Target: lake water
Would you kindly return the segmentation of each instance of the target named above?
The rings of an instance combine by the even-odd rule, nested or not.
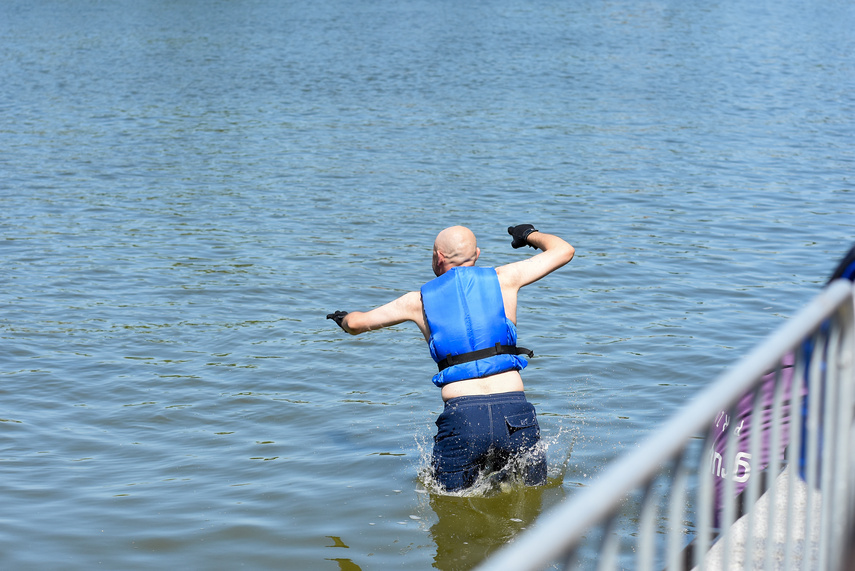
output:
[[[849,3],[631,0],[343,1],[6,1],[0,4],[0,301],[0,564],[5,569],[430,569],[469,569],[548,509],[596,479],[608,462],[635,444],[814,296],[852,242],[855,207],[855,5]],[[511,249],[506,227],[520,222],[564,237],[578,249],[571,264],[521,292],[519,342],[538,354],[524,373],[529,398],[538,408],[550,466],[549,486],[455,496],[436,494],[423,476],[442,399],[430,380],[435,368],[413,324],[355,337],[344,335],[325,314],[377,306],[429,280],[432,238],[446,225],[467,224],[478,234],[482,265],[502,265],[533,253]]]

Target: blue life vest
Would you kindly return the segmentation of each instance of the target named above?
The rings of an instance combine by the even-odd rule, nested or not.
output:
[[[533,354],[526,349],[516,347],[517,334],[515,325],[506,316],[498,277],[495,268],[455,267],[421,287],[421,296],[428,327],[430,331],[429,345],[432,358],[438,363],[439,371],[432,379],[435,385],[441,387],[451,382],[484,377],[507,371],[523,369],[528,363],[519,354]]]

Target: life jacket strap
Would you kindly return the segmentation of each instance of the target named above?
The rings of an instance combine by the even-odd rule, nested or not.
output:
[[[449,355],[438,363],[439,372],[451,366],[474,361],[502,354],[521,355],[525,355],[530,358],[534,356],[533,351],[525,348],[512,345],[502,345],[496,342],[495,346],[457,355]]]

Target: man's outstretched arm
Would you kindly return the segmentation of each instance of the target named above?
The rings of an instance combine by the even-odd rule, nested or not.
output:
[[[414,321],[424,333],[425,327],[420,292],[414,290],[384,305],[367,312],[337,312],[326,317],[333,319],[348,333],[354,335],[381,328],[399,324],[406,321]]]

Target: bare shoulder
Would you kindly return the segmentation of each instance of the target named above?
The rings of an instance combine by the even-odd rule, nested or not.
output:
[[[510,288],[515,289],[522,287],[523,275],[525,272],[525,267],[520,266],[529,259],[500,266],[495,268],[502,289]]]
[[[386,305],[374,310],[383,321],[390,322],[394,321],[398,322],[410,320],[413,321],[418,321],[419,317],[423,314],[421,296],[420,291],[411,291],[404,294]]]
[[[408,312],[420,315],[423,310],[422,308],[421,291],[411,291],[402,296],[397,300]]]
[[[426,322],[421,295],[421,291],[411,291],[397,299],[404,309],[403,310],[407,315],[407,320],[413,321],[418,327],[427,340],[429,337],[429,331]]]

